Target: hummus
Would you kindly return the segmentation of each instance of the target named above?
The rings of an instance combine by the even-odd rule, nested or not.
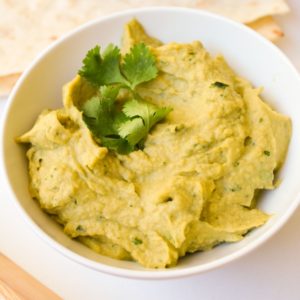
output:
[[[138,150],[126,155],[120,155],[96,143],[91,133],[83,121],[80,106],[95,94],[96,90],[79,75],[64,87],[63,98],[64,107],[56,110],[46,110],[41,113],[32,129],[18,138],[18,142],[31,144],[28,152],[30,183],[29,187],[32,197],[38,201],[42,209],[53,216],[63,227],[65,233],[85,244],[98,253],[118,259],[132,259],[149,268],[162,268],[175,265],[180,256],[202,250],[207,250],[223,242],[235,242],[241,240],[248,231],[265,223],[270,216],[255,207],[258,190],[274,188],[274,173],[284,161],[291,133],[291,123],[289,119],[271,109],[259,96],[261,90],[253,88],[249,82],[237,76],[221,56],[211,57],[199,41],[186,44],[172,43],[164,44],[148,36],[138,22],[134,20],[125,26],[122,53],[126,53],[132,45],[141,41],[147,44],[156,58],[159,75],[153,80],[138,87],[138,92],[146,101],[161,106],[169,106],[173,109],[163,122],[156,125],[147,136],[143,150]]]

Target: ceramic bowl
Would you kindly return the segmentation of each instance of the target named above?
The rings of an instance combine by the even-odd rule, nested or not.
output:
[[[127,11],[96,20],[78,28],[49,47],[39,55],[19,80],[10,96],[2,122],[1,141],[1,161],[2,179],[6,182],[11,200],[32,229],[36,233],[50,246],[78,263],[99,271],[126,277],[156,279],[181,277],[207,271],[233,261],[256,248],[273,235],[286,222],[298,205],[300,196],[300,100],[300,79],[296,70],[277,47],[247,27],[224,18],[203,11],[179,8],[164,8],[160,7]],[[240,242],[220,245],[210,251],[196,253],[181,259],[176,267],[163,270],[153,270],[145,269],[134,262],[120,261],[99,255],[65,235],[60,227],[49,216],[45,214],[31,198],[28,191],[28,173],[24,147],[15,143],[15,138],[30,129],[38,115],[44,108],[57,108],[62,106],[62,86],[74,77],[86,52],[96,44],[106,45],[111,42],[119,44],[124,24],[135,16],[145,27],[148,33],[166,42],[190,42],[194,40],[200,40],[212,55],[222,53],[232,68],[240,75],[248,79],[257,87],[264,86],[263,98],[278,111],[291,117],[293,125],[293,132],[286,161],[278,176],[282,181],[278,188],[264,193],[258,207],[273,215],[265,225],[252,231]]]

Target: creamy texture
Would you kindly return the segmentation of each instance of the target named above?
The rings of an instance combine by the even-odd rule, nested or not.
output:
[[[126,26],[123,41],[123,54],[135,43],[142,41],[148,44],[157,61],[159,72],[158,78],[138,87],[138,92],[145,100],[160,106],[171,106],[173,110],[162,123],[157,124],[148,135],[144,149],[125,155],[119,155],[96,143],[82,119],[81,105],[96,92],[86,81],[78,76],[64,87],[64,108],[42,112],[32,129],[19,138],[18,142],[31,143],[27,155],[29,161],[30,191],[32,197],[38,200],[42,208],[54,217],[63,226],[65,233],[79,240],[97,252],[118,259],[133,259],[146,267],[159,268],[175,265],[179,257],[192,252],[210,249],[219,243],[239,241],[250,229],[263,225],[270,216],[255,208],[256,190],[274,188],[274,173],[284,161],[291,133],[291,120],[274,111],[259,98],[260,90],[253,88],[249,82],[236,76],[220,55],[213,59],[199,42],[188,44],[171,43],[163,45],[157,40],[147,36],[140,24],[133,20]]]

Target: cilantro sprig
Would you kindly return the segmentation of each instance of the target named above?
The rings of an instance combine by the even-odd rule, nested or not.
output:
[[[108,148],[122,154],[126,154],[137,149],[142,148],[147,135],[156,123],[164,119],[171,109],[166,107],[161,108],[145,101],[138,95],[135,89],[139,84],[150,81],[156,77],[158,73],[155,58],[144,43],[134,45],[122,60],[119,47],[110,44],[102,54],[98,45],[89,51],[83,61],[83,65],[78,73],[94,86],[98,88],[98,94],[85,102],[82,107],[84,121],[92,133],[96,141]],[[125,88],[129,91],[127,99],[120,105],[118,98],[120,90]]]

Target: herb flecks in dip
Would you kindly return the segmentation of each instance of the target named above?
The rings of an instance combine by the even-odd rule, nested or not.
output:
[[[133,45],[143,42],[155,57],[158,73],[156,77],[135,87],[135,93],[144,101],[158,108],[171,107],[171,111],[144,135],[142,148],[136,147],[125,155],[106,147],[92,133],[83,119],[82,106],[100,91],[79,75],[64,87],[63,108],[56,110],[48,110],[41,113],[32,129],[17,140],[23,143],[31,143],[28,152],[31,196],[38,200],[42,208],[50,214],[62,225],[66,234],[80,241],[101,254],[120,259],[132,259],[149,268],[162,268],[176,264],[179,257],[192,252],[210,249],[221,242],[235,242],[241,240],[248,231],[265,223],[269,216],[255,207],[257,190],[274,188],[274,173],[284,161],[291,133],[291,123],[288,118],[274,111],[259,98],[260,90],[253,88],[249,82],[237,76],[227,64],[222,56],[211,57],[199,41],[188,44],[171,43],[162,45],[159,41],[148,36],[135,19],[125,26],[122,54],[129,52]],[[116,98],[117,103],[123,103],[127,91],[122,91]]]

